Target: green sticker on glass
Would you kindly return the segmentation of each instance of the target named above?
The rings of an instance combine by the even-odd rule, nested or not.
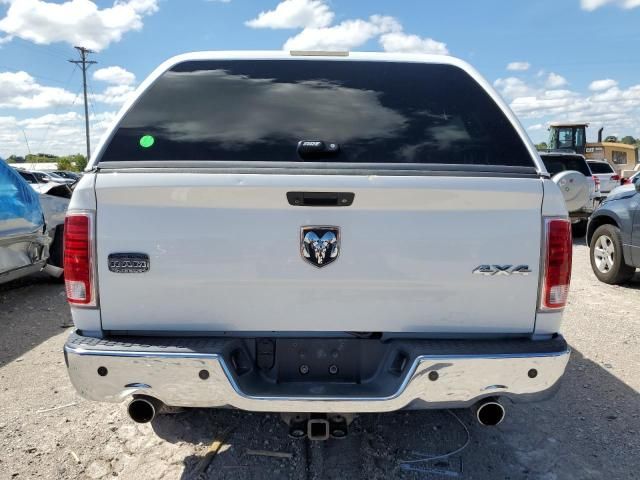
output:
[[[139,143],[141,147],[146,148],[152,147],[155,141],[154,137],[150,135],[145,135],[140,138],[140,139]]]

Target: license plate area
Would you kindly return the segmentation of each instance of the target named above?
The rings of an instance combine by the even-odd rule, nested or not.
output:
[[[272,338],[242,339],[225,353],[225,363],[237,387],[243,394],[259,397],[384,397],[395,393],[410,369],[413,358],[407,350],[398,347],[392,342],[384,342],[377,338]]]
[[[363,361],[362,349],[363,343],[347,339],[279,339],[276,343],[275,362],[277,369],[277,383],[296,382],[334,382],[359,383],[364,375],[365,379],[369,374],[367,366]]]

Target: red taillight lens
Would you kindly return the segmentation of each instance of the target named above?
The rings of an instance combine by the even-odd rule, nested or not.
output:
[[[544,266],[541,297],[541,309],[560,309],[566,305],[569,289],[571,273],[572,253],[572,244],[571,223],[565,219],[546,219],[545,224],[545,236],[546,240]]]
[[[92,223],[90,214],[85,212],[77,213],[67,213],[64,229],[64,269],[66,293],[68,301],[73,304],[89,306],[96,305],[92,287],[93,277],[93,264],[91,244],[91,231]]]
[[[598,190],[600,187],[601,183],[599,179],[599,178],[594,175],[592,177],[595,183],[596,190]]]
[[[618,181],[620,180],[620,176],[618,175],[613,175],[612,177],[611,175],[611,180],[614,181]]]

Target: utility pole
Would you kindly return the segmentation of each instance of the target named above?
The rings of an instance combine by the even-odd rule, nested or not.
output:
[[[80,60],[67,60],[71,63],[81,66],[83,75],[84,106],[85,116],[86,147],[87,153],[87,162],[89,161],[90,155],[90,138],[89,123],[88,106],[87,89],[86,72],[91,64],[95,64],[98,62],[86,60],[89,54],[94,53],[93,51],[83,47],[75,46],[74,48],[80,53]]]

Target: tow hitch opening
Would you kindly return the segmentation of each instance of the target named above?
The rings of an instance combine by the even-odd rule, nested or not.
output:
[[[289,414],[282,413],[281,416],[282,420],[289,426],[289,437],[297,439],[307,438],[310,440],[318,441],[327,440],[330,438],[337,439],[345,438],[349,432],[349,426],[356,416],[352,414],[311,414],[307,413]]]

